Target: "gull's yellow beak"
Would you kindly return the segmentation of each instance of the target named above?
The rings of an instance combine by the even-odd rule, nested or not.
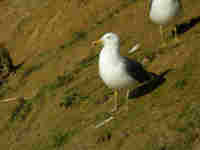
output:
[[[93,41],[92,44],[94,46],[100,44],[102,44],[102,40],[96,40],[98,41]]]

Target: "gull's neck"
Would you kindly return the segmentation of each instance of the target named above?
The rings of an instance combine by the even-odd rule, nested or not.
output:
[[[119,44],[105,44],[102,50],[101,49],[100,58],[100,64],[115,65],[117,65],[121,59],[122,56],[120,54],[120,48]]]
[[[105,51],[105,53],[109,53],[112,57],[120,57],[120,47],[119,43],[107,43],[109,44],[105,44],[102,50],[103,51]]]

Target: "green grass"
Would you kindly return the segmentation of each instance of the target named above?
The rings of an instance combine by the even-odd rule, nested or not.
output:
[[[42,86],[39,90],[36,96],[29,100],[20,100],[19,98],[19,103],[13,111],[11,115],[10,120],[12,122],[16,120],[25,120],[29,113],[32,111],[33,107],[33,102],[35,103],[39,102],[42,97],[45,96],[55,96],[56,94],[56,89],[62,87],[69,82],[73,80],[73,75],[70,73],[65,72],[63,75],[57,76],[56,80],[54,82],[50,83],[47,84]],[[88,97],[79,96],[79,99],[85,99]],[[9,87],[5,87],[5,89],[6,90],[2,89],[2,92],[6,92],[4,91],[9,89],[7,88]],[[66,103],[65,105],[67,105]]]
[[[66,85],[67,87],[67,83],[68,85],[70,81],[71,82],[74,78],[74,77],[71,72],[66,72],[62,75],[57,76],[57,78],[52,82],[48,83],[44,85],[40,88],[40,92],[39,93],[43,95],[54,96],[56,96],[56,90]]]
[[[130,3],[135,3],[137,1],[135,0],[126,0]]]
[[[162,95],[161,90],[161,88],[157,88],[159,89],[155,89],[151,94],[152,96],[157,98],[161,96]]]
[[[70,141],[72,137],[78,133],[78,130],[76,129],[74,129],[66,131],[61,131],[58,129],[55,130],[51,132],[53,133],[50,134],[50,138],[52,142],[52,148],[58,149],[65,145],[66,144]]]
[[[65,85],[68,82],[72,81],[73,77],[71,73],[66,73],[65,71],[64,75],[58,76],[54,82],[50,83],[47,84],[42,86],[39,90],[39,91],[36,96],[31,99],[27,100],[20,100],[19,98],[19,104],[17,104],[15,108],[11,114],[10,121],[12,122],[16,120],[25,120],[27,117],[31,112],[33,108],[33,104],[41,101],[40,100],[40,99],[45,96],[55,96],[56,94],[56,89],[61,87]],[[3,94],[7,93],[4,91],[9,89],[8,88],[6,85],[5,89],[0,90],[5,93]],[[88,97],[79,96],[79,99],[85,99]],[[64,105],[68,105],[70,104],[66,104],[64,103]],[[67,99],[68,102],[70,100],[68,99]],[[64,102],[66,102],[66,100],[65,100]]]
[[[104,121],[104,120],[109,118],[110,116],[111,118],[111,114],[107,112],[101,112],[97,114],[96,113],[95,119],[97,122],[101,122]]]
[[[184,89],[184,87],[185,87],[187,83],[186,80],[182,79],[184,80],[177,80],[175,84],[176,88],[180,89]]]
[[[67,108],[72,107],[73,104],[80,104],[80,103],[89,99],[89,96],[85,95],[81,95],[80,91],[78,89],[74,89],[72,88],[70,89],[66,89],[64,92],[63,96],[61,98],[60,106],[63,107]]]
[[[37,55],[40,57],[45,57],[49,55],[49,51],[47,50],[48,51],[42,50],[40,51],[42,52]]]
[[[82,60],[79,64],[80,67],[82,68],[86,68],[95,63],[97,63],[99,54],[97,54],[93,56],[90,56]]]
[[[150,49],[146,50],[145,50],[143,55],[143,59],[145,57],[150,61],[148,62],[153,62],[153,61],[156,57],[155,52],[152,50],[148,50]]]
[[[64,149],[64,145],[69,143],[70,141],[73,137],[73,136],[77,135],[80,131],[79,129],[75,129],[67,130],[67,131],[57,128],[56,129],[50,130],[50,132],[48,136],[48,141],[44,143],[43,140],[39,143],[37,144],[33,144],[32,146],[32,150],[57,150]]]
[[[41,69],[43,65],[42,63],[38,63],[40,64],[36,64],[25,70],[22,76],[22,80],[23,79],[31,75],[32,73],[37,71]]]
[[[69,73],[66,72],[62,75],[57,76],[56,80],[53,82],[46,85],[47,89],[51,90],[51,91],[64,86],[66,84],[72,81],[74,78],[72,74],[72,73],[69,72]]]
[[[184,89],[184,87],[190,82],[188,81],[192,78],[193,68],[194,70],[194,65],[189,61],[187,62],[183,65],[183,66],[180,71],[181,73],[181,78],[184,78],[182,79],[178,79],[175,84],[175,87],[179,89]]]
[[[1,86],[0,91],[0,98],[5,96],[8,92],[10,88],[5,80]]]
[[[79,40],[87,38],[87,32],[81,31],[77,32],[74,32],[72,36],[72,37],[74,40],[75,41],[79,41]]]
[[[112,136],[112,132],[111,128],[105,128],[104,130],[103,128],[102,134],[99,136],[98,137],[96,140],[96,143],[99,144],[110,141],[113,135]]]
[[[67,94],[69,93],[65,92],[63,97],[61,99],[60,106],[65,106],[63,107],[67,108],[71,107],[74,102],[76,99],[77,94],[75,93],[69,95]]]
[[[69,47],[73,45],[74,41],[72,40],[68,41],[66,41],[62,44],[59,46],[59,48],[64,49]]]
[[[65,42],[58,47],[62,49],[63,49],[67,48],[71,46],[77,42],[83,39],[86,39],[87,37],[87,32],[81,31],[77,32],[74,32],[72,35],[72,39],[68,41]]]
[[[175,131],[179,133],[179,137],[180,135],[182,138],[181,143],[174,145],[176,144],[169,145],[169,149],[176,150],[183,149],[192,150],[192,146],[195,141],[198,137],[198,132],[200,128],[200,111],[199,113],[200,105],[197,103],[187,103],[189,104],[185,104],[184,108],[177,116],[176,124],[174,126]],[[177,139],[176,142],[178,142]]]
[[[185,63],[182,70],[184,74],[185,79],[186,78],[190,78],[192,76],[193,68],[194,70],[194,66],[190,61],[186,63]]]
[[[16,106],[11,115],[10,120],[12,122],[18,120],[20,120],[21,121],[26,119],[32,110],[33,108],[33,104],[32,100],[25,100],[21,99],[19,104],[17,105]]]
[[[200,111],[199,113],[200,105],[198,104],[193,103],[195,104],[190,104],[185,106],[184,111],[179,114],[178,116],[178,120],[183,121],[185,121],[185,127],[182,128],[185,128],[189,129],[194,128],[199,128],[200,130]]]

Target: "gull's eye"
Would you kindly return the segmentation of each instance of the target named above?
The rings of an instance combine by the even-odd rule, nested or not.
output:
[[[110,36],[108,36],[107,39],[112,39],[112,37]]]

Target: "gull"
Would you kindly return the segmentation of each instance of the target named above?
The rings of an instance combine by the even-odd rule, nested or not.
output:
[[[149,0],[149,8],[148,10],[149,16],[152,22],[154,22],[156,24],[160,25],[160,33],[163,44],[164,45],[166,45],[166,43],[164,43],[164,33],[163,29],[165,25],[166,26],[177,20],[182,14],[182,5],[180,0]],[[178,41],[177,34],[177,30],[175,27],[175,40]]]
[[[154,74],[145,70],[141,64],[136,61],[120,55],[120,41],[118,35],[114,33],[110,32],[105,34],[98,40],[93,42],[93,45],[100,44],[100,42],[103,46],[99,56],[99,63],[98,61],[99,69],[99,73],[100,77],[108,87],[113,89],[114,91],[114,102],[115,102],[113,110],[112,108],[112,113],[118,110],[118,95],[119,90],[124,88],[128,88],[126,96],[127,100],[127,111],[128,109],[128,104],[129,90],[130,86],[131,86],[137,83],[137,82],[142,83],[146,81],[152,80],[154,76]],[[138,43],[134,48],[131,49],[130,52],[135,51],[137,47],[139,47]]]

